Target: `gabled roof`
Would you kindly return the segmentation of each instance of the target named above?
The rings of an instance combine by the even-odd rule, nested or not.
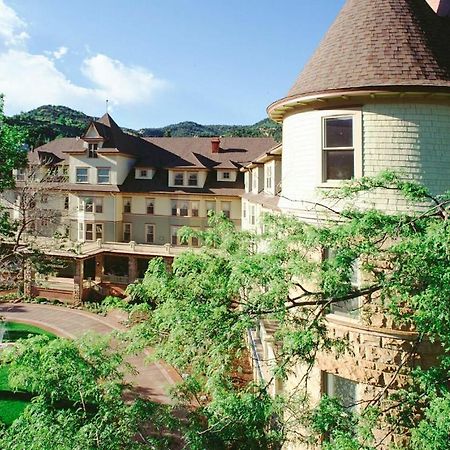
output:
[[[83,148],[83,141],[78,138],[58,138],[28,152],[28,160],[30,165],[41,164],[57,164],[67,159],[67,155],[64,150],[78,151]]]
[[[388,90],[399,89],[417,91],[450,92],[450,18],[439,17],[428,4],[426,0],[347,0],[342,10],[284,100],[311,95],[350,90],[368,90],[380,88]]]

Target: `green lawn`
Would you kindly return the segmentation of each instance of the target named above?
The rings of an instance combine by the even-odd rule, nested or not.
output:
[[[14,322],[6,322],[6,328],[5,333],[3,337],[3,342],[13,342],[19,339],[29,337],[30,335],[34,336],[40,334],[42,334],[53,337],[55,336],[53,334],[35,326],[27,324]]]
[[[0,366],[0,421],[4,423],[8,426],[18,417],[22,414],[24,410],[30,401],[22,397],[27,397],[27,393],[16,393],[11,390],[8,383],[8,366]],[[26,338],[31,335],[34,336],[39,334],[43,334],[51,337],[55,337],[53,334],[39,328],[31,325],[13,322],[6,322],[6,332],[3,341],[6,342],[13,342],[21,338]]]

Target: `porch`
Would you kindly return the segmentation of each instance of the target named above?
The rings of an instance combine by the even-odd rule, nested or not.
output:
[[[171,265],[175,256],[186,250],[186,247],[178,247],[168,244],[163,246],[129,243],[114,243],[90,242],[76,245],[74,251],[59,249],[47,253],[64,262],[64,267],[51,275],[31,274],[30,293],[33,297],[44,297],[48,299],[57,299],[64,302],[75,304],[89,300],[96,301],[108,295],[125,296],[126,287],[135,280],[143,278],[150,260],[156,257],[162,257],[167,265]]]

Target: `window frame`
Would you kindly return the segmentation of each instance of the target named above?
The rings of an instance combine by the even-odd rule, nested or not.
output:
[[[221,201],[221,206],[220,204],[221,212],[229,219],[231,219],[231,214],[232,202],[230,201]],[[229,205],[229,209],[224,209],[223,206],[224,204],[228,204]]]
[[[76,167],[75,170],[75,182],[78,184],[85,184],[89,183],[89,167]],[[81,170],[86,171],[86,175],[85,176],[86,180],[84,181],[79,181],[79,171]]]
[[[198,172],[188,172],[187,178],[188,186],[191,187],[198,187]],[[194,183],[195,181],[195,185]]]
[[[147,223],[146,222],[144,230],[145,232],[145,243],[148,244],[154,244],[155,242],[156,232],[156,228],[155,224],[151,224]],[[148,236],[150,235],[154,236],[153,237],[151,241],[148,240]],[[151,227],[152,231],[150,234],[148,231]]]
[[[319,187],[327,188],[332,187],[339,187],[348,180],[344,179],[327,179],[326,155],[326,151],[340,150],[337,148],[333,148],[324,150],[325,140],[325,120],[330,118],[345,117],[352,117],[353,119],[353,176],[355,178],[359,178],[363,176],[362,147],[362,112],[360,108],[350,108],[346,109],[340,109],[318,112],[319,116],[319,123],[320,131],[317,130],[321,137],[320,146],[320,155],[318,164],[320,160],[320,180]]]
[[[146,214],[149,215],[154,215],[155,213],[155,198],[147,198],[145,199],[146,205]],[[151,211],[148,210],[151,209]]]
[[[88,158],[98,158],[98,153],[97,153],[99,146],[98,148],[98,143],[88,143]]]
[[[123,239],[123,242],[131,242],[132,238],[132,223],[130,222],[124,222],[123,225],[123,231],[122,235]],[[126,232],[126,229],[128,225],[129,231]],[[128,239],[127,240],[126,235],[128,235]]]
[[[360,383],[355,381],[330,372],[322,371],[322,394],[325,394],[333,398],[337,398],[341,402],[345,409],[352,411],[356,411],[358,407],[358,403],[360,399],[360,394],[359,389]],[[345,383],[349,383],[354,391],[351,403],[346,403],[344,399],[338,395],[336,395],[336,381]]]
[[[97,167],[97,184],[106,185],[111,184],[111,167]],[[108,181],[100,181],[100,177],[106,176],[104,175],[100,175],[100,171],[102,171],[103,170],[107,170],[108,172]]]
[[[180,171],[174,171],[173,176],[173,185],[178,187],[179,186],[184,186],[185,184],[185,173]],[[178,181],[179,181],[181,176],[181,184],[178,182],[177,181],[177,176],[178,177]]]
[[[123,213],[128,214],[130,214],[132,211],[132,197],[123,197]]]

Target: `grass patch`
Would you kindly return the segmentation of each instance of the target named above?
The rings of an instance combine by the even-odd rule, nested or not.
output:
[[[30,394],[22,392],[15,392],[11,390],[8,381],[9,366],[0,366],[0,421],[7,426],[11,425],[23,412],[30,402],[27,398]],[[6,331],[2,342],[13,342],[19,339],[27,338],[31,336],[44,335],[55,338],[56,336],[49,332],[35,326],[22,323],[12,322],[6,322]]]
[[[27,338],[31,336],[41,335],[45,335],[51,337],[55,337],[55,335],[47,331],[35,326],[23,323],[13,322],[5,322],[5,332],[3,338],[3,342],[14,342],[19,339]]]

